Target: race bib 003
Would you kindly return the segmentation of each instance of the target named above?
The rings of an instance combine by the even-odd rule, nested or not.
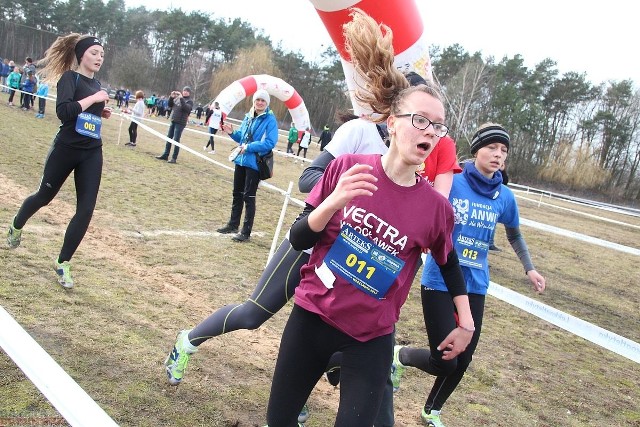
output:
[[[75,129],[77,133],[95,139],[100,139],[101,123],[103,119],[93,114],[84,112],[78,115]]]

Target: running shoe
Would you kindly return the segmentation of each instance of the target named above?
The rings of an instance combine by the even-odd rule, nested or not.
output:
[[[393,360],[391,368],[391,379],[393,386],[393,392],[396,393],[400,386],[400,380],[406,369],[406,367],[400,362],[399,355],[400,350],[404,346],[398,345],[394,346],[394,351]]]
[[[440,419],[440,411],[431,410],[429,414],[427,414],[423,407],[421,415],[422,420],[423,420],[425,427],[445,427],[445,426]]]
[[[73,288],[74,284],[70,271],[70,264],[67,260],[59,264],[57,260],[54,263],[54,268],[58,276],[58,281],[61,286],[67,289]]]
[[[305,404],[302,409],[298,416],[298,423],[303,424],[310,418],[310,411],[308,406],[305,402]]]
[[[12,221],[7,234],[7,242],[8,246],[12,249],[16,248],[20,246],[21,240],[22,229],[16,229],[13,224],[13,219]]]
[[[168,378],[168,382],[172,385],[178,386],[183,378],[190,356],[198,350],[194,345],[193,349],[186,349],[184,343],[186,336],[191,331],[187,330],[184,330],[178,333],[176,341],[172,351],[166,359],[165,364],[166,371]]]

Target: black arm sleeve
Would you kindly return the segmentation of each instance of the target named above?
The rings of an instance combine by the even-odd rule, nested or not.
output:
[[[65,72],[58,81],[57,88],[56,114],[62,123],[66,122],[75,121],[80,113],[82,113],[82,107],[79,102],[74,100],[79,78],[72,72]],[[87,96],[92,94],[90,92]]]
[[[535,269],[531,259],[529,251],[525,241],[520,231],[519,226],[514,228],[505,226],[506,235],[508,240],[518,257],[525,270],[525,274],[530,271]]]
[[[320,238],[322,232],[315,232],[311,230],[308,224],[308,216],[315,208],[307,203],[305,207],[290,229],[289,242],[295,250],[300,251],[307,249],[312,248]]]
[[[450,295],[454,297],[467,294],[466,286],[461,268],[459,264],[459,260],[455,248],[448,254],[447,263],[443,265],[439,265],[439,268]]]
[[[327,165],[335,158],[328,151],[324,150],[315,158],[310,166],[305,169],[299,179],[299,190],[304,193],[309,193],[320,179],[326,169]]]

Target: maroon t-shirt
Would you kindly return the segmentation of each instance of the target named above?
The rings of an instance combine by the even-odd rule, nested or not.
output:
[[[334,190],[341,174],[356,164],[369,164],[373,166],[371,173],[378,178],[377,189],[373,196],[355,198],[343,209],[334,214],[315,246],[309,261],[301,270],[302,281],[295,291],[295,302],[304,309],[318,314],[324,321],[356,339],[363,342],[392,332],[415,276],[423,248],[429,248],[434,259],[441,265],[446,263],[448,253],[452,250],[451,236],[454,223],[453,209],[447,199],[437,192],[423,179],[418,177],[416,184],[410,187],[399,186],[389,179],[382,168],[380,155],[356,155],[349,154],[338,157],[330,163],[321,179],[306,199],[307,203],[316,207]],[[403,260],[405,264],[383,299],[379,300],[363,292],[338,275],[331,289],[325,286],[316,273],[316,267],[320,267],[339,233],[343,222],[348,224],[386,251]]]

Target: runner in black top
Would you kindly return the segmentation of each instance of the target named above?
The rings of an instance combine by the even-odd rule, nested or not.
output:
[[[104,51],[100,41],[95,36],[72,34],[58,38],[46,52],[40,63],[45,65],[41,72],[47,81],[57,81],[56,114],[62,123],[47,156],[39,189],[25,199],[9,227],[7,242],[10,248],[17,248],[21,242],[22,229],[31,216],[52,201],[69,175],[73,170],[77,199],[76,212],[66,229],[63,245],[54,265],[59,283],[66,288],[73,288],[69,262],[87,231],[95,206],[100,183],[103,162],[100,131],[102,118],[110,118],[111,110],[104,105],[109,98],[107,92],[102,90],[100,82],[93,77],[103,63]]]

